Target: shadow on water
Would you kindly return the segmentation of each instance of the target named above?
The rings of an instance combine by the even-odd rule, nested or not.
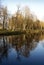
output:
[[[0,63],[4,63],[3,62],[5,58],[7,59],[9,55],[10,51],[9,53],[9,49],[13,48],[14,49],[15,49],[14,53],[16,50],[16,60],[21,61],[21,56],[25,57],[26,58],[30,56],[30,52],[36,48],[39,42],[40,41],[44,39],[44,35],[40,34],[28,34],[26,35],[17,35],[13,36],[15,35],[11,36],[4,36],[0,37]],[[12,51],[12,50],[11,49],[11,51]]]
[[[0,63],[1,63],[3,59],[8,57],[8,51],[9,47],[7,37],[3,36],[2,39],[3,40],[0,40],[1,41],[2,41],[0,44]]]

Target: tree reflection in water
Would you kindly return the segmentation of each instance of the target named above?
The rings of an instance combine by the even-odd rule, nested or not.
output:
[[[10,35],[9,40],[9,41],[12,45],[13,49],[14,47],[17,52],[17,58],[20,58],[20,55],[22,55],[26,57],[28,57],[30,55],[30,51],[36,48],[37,44],[38,44],[40,35],[28,35],[30,34],[24,36],[24,35],[19,36],[21,35],[16,36],[12,36],[12,38]],[[37,38],[38,38],[38,39],[37,40]],[[10,40],[11,40],[11,41],[10,42]]]
[[[3,39],[2,46],[0,46],[0,61],[1,63],[3,59],[8,57],[8,46],[7,37],[4,37],[3,35]]]
[[[13,36],[3,36],[3,37],[0,37],[0,41],[2,39],[3,40],[3,42],[1,42],[1,44],[0,44],[0,63],[2,61],[2,59],[4,59],[4,58],[8,58],[8,53],[9,53],[8,51],[9,51],[9,48],[12,48],[16,50],[17,56],[16,58],[17,60],[21,60],[21,56],[28,57],[30,56],[30,51],[34,50],[37,47],[38,43],[41,40],[42,35],[39,35],[39,34],[27,34],[27,35],[17,35],[15,36],[13,35]],[[11,47],[10,44],[11,44]],[[44,38],[44,37],[43,37]],[[2,38],[3,38],[3,39]],[[1,45],[2,44],[2,45]]]

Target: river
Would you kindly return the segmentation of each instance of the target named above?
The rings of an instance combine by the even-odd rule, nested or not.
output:
[[[0,65],[44,65],[44,33],[43,35],[41,34],[26,34],[28,35],[21,34],[23,35],[19,35],[5,36],[0,36]]]

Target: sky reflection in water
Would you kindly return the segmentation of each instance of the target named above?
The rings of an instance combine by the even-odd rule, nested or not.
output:
[[[35,35],[31,34],[33,35],[18,35],[14,36],[16,35],[10,36],[1,36],[0,39],[0,65],[25,65],[23,64],[28,65],[44,65],[44,35],[41,35],[37,34],[39,35]]]

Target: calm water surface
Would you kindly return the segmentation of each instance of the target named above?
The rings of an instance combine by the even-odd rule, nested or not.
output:
[[[40,34],[36,35],[38,34],[32,35],[34,34],[29,34],[25,35],[19,35],[5,36],[0,36],[0,65],[44,65],[44,35]]]

